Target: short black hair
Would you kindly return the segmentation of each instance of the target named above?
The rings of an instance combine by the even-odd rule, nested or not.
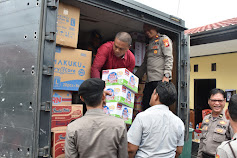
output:
[[[172,105],[177,99],[177,92],[175,87],[173,83],[171,82],[164,82],[160,81],[157,83],[156,92],[158,93],[160,102],[165,105],[168,106]]]
[[[102,101],[103,92],[105,87],[105,81],[102,80],[97,78],[92,78],[85,80],[80,86],[78,92],[79,96],[83,96],[82,97],[87,106],[95,107],[99,105]]]
[[[103,94],[103,90],[102,92],[98,91],[100,92],[97,91],[95,94],[91,95],[82,95],[83,98],[85,103],[87,106],[96,107],[101,103]]]
[[[227,98],[225,96],[225,92],[221,89],[217,88],[213,88],[215,89],[212,89],[209,93],[208,99],[210,99],[211,96],[216,94],[219,93],[223,95],[223,98]]]
[[[234,94],[230,99],[228,109],[230,116],[233,121],[237,122],[237,94]]]

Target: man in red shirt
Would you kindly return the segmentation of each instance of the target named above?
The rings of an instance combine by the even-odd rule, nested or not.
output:
[[[132,72],[135,66],[135,58],[133,54],[129,49],[131,45],[132,41],[132,39],[130,35],[126,32],[120,32],[115,36],[115,40],[113,42],[111,41],[104,44],[98,48],[97,53],[92,65],[91,70],[91,78],[100,78],[101,76],[101,71],[104,70],[108,69],[125,68]]]

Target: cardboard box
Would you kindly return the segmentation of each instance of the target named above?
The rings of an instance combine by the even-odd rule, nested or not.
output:
[[[123,85],[113,85],[109,86],[106,86],[105,90],[111,93],[111,95],[107,95],[106,98],[106,102],[118,102],[126,105],[132,108],[134,107],[134,97],[135,97],[134,93]]]
[[[135,60],[135,66],[141,66],[143,62],[145,56],[146,50],[146,44],[144,43],[139,42],[135,42],[135,54],[134,52]]]
[[[143,94],[138,94],[140,93],[136,94],[135,93],[134,107],[135,111],[136,110],[142,111],[142,102]]]
[[[83,113],[83,105],[81,104],[74,104],[70,105],[53,105],[52,108],[52,113],[51,126],[51,130],[52,132],[62,130],[62,128],[66,127],[69,123],[81,117],[82,117]]]
[[[59,91],[55,90],[57,91],[53,91],[53,96],[52,101],[53,105],[71,105],[72,103],[72,96],[71,92],[65,91]]]
[[[104,111],[111,115],[116,117],[121,118],[126,122],[124,123],[130,124],[132,123],[133,111],[133,109],[122,104],[117,102],[114,102],[110,103],[106,103],[106,106],[104,106]]]
[[[52,154],[53,158],[65,158],[64,147],[66,135],[66,131],[56,131],[58,132],[53,132],[53,138],[52,136],[53,141],[52,146]]]
[[[90,77],[91,62],[92,52],[90,51],[83,50],[77,49],[73,49],[60,47],[56,47],[55,59],[54,64],[54,85],[52,89],[57,90],[78,91],[78,89],[82,82]]]
[[[137,77],[132,73],[128,70],[124,68],[121,68],[117,69],[113,69],[103,70],[102,75],[102,81],[103,79],[106,83],[106,86],[113,85],[124,85],[135,93],[139,92],[138,91],[138,85],[139,81],[138,77]]]
[[[65,3],[59,3],[58,13],[57,20],[57,25],[56,40],[56,44],[57,44],[68,47],[77,48],[78,38],[79,27],[80,9],[76,7],[64,4]]]

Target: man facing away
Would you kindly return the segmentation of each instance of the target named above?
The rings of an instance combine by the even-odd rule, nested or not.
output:
[[[228,120],[226,119],[223,108],[224,108],[226,100],[225,96],[225,92],[221,89],[219,89],[215,88],[210,91],[208,99],[208,103],[211,109],[212,109],[212,113],[204,117],[202,123],[202,132],[200,140],[199,148],[198,153],[198,158],[214,158],[215,156],[216,150],[219,145],[224,141],[232,139],[231,138],[231,128]]]
[[[145,72],[147,75],[147,80],[143,94],[142,105],[143,111],[150,107],[149,102],[154,89],[156,88],[156,85],[158,81],[163,81],[169,82],[169,80],[171,80],[173,65],[173,54],[172,43],[171,39],[167,36],[166,35],[162,35],[158,32],[156,27],[148,24],[144,24],[143,28],[145,33],[150,40],[146,50],[144,61],[135,74],[141,80]]]
[[[79,88],[78,94],[81,98],[86,104],[87,108],[87,112],[83,117],[76,120],[68,125],[66,133],[65,148],[65,158],[120,158],[125,158],[128,156],[127,149],[127,133],[126,126],[123,120],[106,114],[103,111],[103,103],[105,100],[106,92],[104,92],[105,84],[103,80],[96,78],[92,78],[83,82]]]
[[[91,70],[91,78],[100,78],[102,69],[103,70],[110,69],[125,68],[132,72],[135,66],[135,58],[133,54],[129,49],[131,45],[132,41],[131,35],[126,32],[120,32],[116,34],[114,41],[111,41],[104,44],[98,48],[97,53],[92,65]]]
[[[150,102],[151,107],[145,111],[138,114],[128,132],[128,148],[129,158],[134,158],[132,157],[141,158],[174,158],[176,155],[177,157],[182,153],[182,149],[184,144],[184,125],[181,119],[175,115],[169,110],[169,106],[175,102],[177,97],[177,93],[174,85],[170,82],[163,82],[161,81],[157,83],[157,87],[154,90],[151,97]]]
[[[235,134],[234,135],[232,139],[228,141],[223,142],[217,149],[216,156],[216,158],[237,158],[237,94],[236,94],[232,96],[229,102],[229,104],[228,108],[225,112],[226,117],[230,122],[230,124]]]

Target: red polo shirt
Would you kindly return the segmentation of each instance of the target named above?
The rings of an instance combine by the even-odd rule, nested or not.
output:
[[[129,50],[126,52],[123,58],[119,58],[114,55],[113,47],[113,43],[115,43],[111,41],[104,44],[98,48],[97,53],[92,65],[91,70],[91,78],[100,78],[100,74],[102,70],[111,69],[122,68],[126,68],[130,71],[132,72],[135,66],[135,58],[132,52]]]

